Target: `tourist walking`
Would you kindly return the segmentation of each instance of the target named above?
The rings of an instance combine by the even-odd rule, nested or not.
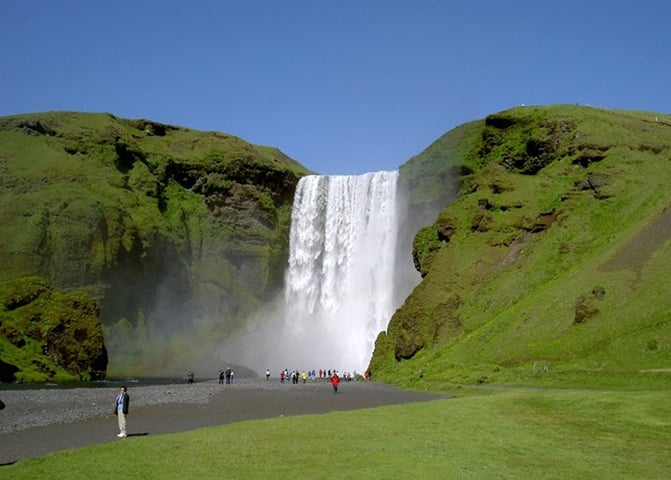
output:
[[[340,379],[337,373],[335,372],[334,372],[331,378],[331,385],[332,383],[334,393],[337,393],[338,389],[338,386],[340,382]]]

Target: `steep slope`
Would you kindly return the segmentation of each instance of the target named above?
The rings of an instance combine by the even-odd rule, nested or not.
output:
[[[671,305],[665,274],[671,269],[671,200],[671,117],[648,112],[617,111],[577,106],[515,108],[452,130],[400,169],[416,210],[449,201],[433,223],[415,236],[413,256],[424,278],[377,339],[371,367],[374,374],[389,381],[484,382],[561,385],[610,384],[615,385],[668,384],[671,367]]]
[[[0,283],[0,383],[20,381],[45,381],[54,380],[63,381],[96,380],[105,378],[108,358],[99,317],[99,308],[95,299],[84,292],[72,292],[65,294],[56,291],[43,279],[36,277],[24,277],[13,281]]]
[[[62,290],[82,289],[97,298],[112,366],[124,360],[135,371],[169,369],[171,363],[193,361],[199,338],[219,338],[235,330],[240,319],[263,303],[281,285],[288,247],[290,211],[297,180],[308,171],[276,149],[250,144],[239,138],[217,132],[201,132],[145,120],[124,120],[108,114],[51,112],[0,118],[0,276],[0,281],[38,275]]]

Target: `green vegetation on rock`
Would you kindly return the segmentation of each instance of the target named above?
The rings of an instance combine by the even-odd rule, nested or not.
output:
[[[105,378],[108,359],[99,318],[99,308],[94,298],[82,291],[65,294],[56,291],[46,280],[36,277],[24,277],[17,280],[0,283],[0,382],[26,381],[30,382],[88,380],[93,380]]]
[[[40,275],[62,291],[84,290],[98,300],[112,371],[140,374],[148,369],[172,372],[186,357],[192,362],[198,335],[211,339],[232,333],[242,318],[256,309],[280,288],[287,255],[291,204],[298,178],[310,172],[275,148],[250,144],[237,137],[218,132],[202,132],[145,120],[125,120],[109,114],[50,112],[0,118],[0,271],[0,282]],[[179,343],[185,331],[194,338],[189,349]]]
[[[611,110],[577,106],[518,107],[460,127],[448,133],[399,170],[416,212],[438,204],[448,205],[415,237],[413,257],[423,279],[377,339],[371,367],[377,378],[404,384],[435,381],[559,385],[668,385],[671,370],[671,302],[666,294],[666,274],[671,268],[671,190],[667,187],[671,174],[671,117],[654,113]]]

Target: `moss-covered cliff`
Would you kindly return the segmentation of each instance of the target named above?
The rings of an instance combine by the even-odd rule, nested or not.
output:
[[[240,319],[263,303],[281,286],[288,247],[291,205],[297,180],[308,171],[276,149],[250,144],[234,136],[216,132],[203,132],[141,120],[126,120],[107,114],[54,112],[0,118],[0,282],[35,275],[48,279],[58,290],[84,289],[98,301],[112,365],[123,360],[140,372],[146,360],[153,369],[186,351],[179,338],[187,331],[190,338],[222,336],[235,330]]]
[[[0,382],[64,380],[95,380],[105,378],[108,359],[104,344],[102,327],[99,318],[99,308],[95,299],[82,291],[65,294],[56,291],[46,280],[36,277],[26,277],[12,281],[0,283]]]
[[[666,274],[671,268],[671,189],[671,117],[648,112],[617,111],[577,106],[517,107],[462,126],[450,132],[401,168],[401,174],[415,211],[430,211],[440,205],[447,205],[414,239],[413,257],[423,279],[378,338],[370,367],[378,377],[393,381],[480,382],[570,384],[597,381],[615,384],[667,382],[671,364],[671,298],[668,294]]]

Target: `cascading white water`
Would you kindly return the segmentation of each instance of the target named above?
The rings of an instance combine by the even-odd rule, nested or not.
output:
[[[306,176],[299,181],[294,201],[290,239],[290,257],[285,286],[286,315],[284,328],[288,330],[290,347],[295,359],[310,368],[336,369],[340,371],[363,371],[369,362],[377,334],[385,329],[394,310],[394,273],[398,224],[396,204],[396,187],[398,172],[374,172],[356,176]]]

